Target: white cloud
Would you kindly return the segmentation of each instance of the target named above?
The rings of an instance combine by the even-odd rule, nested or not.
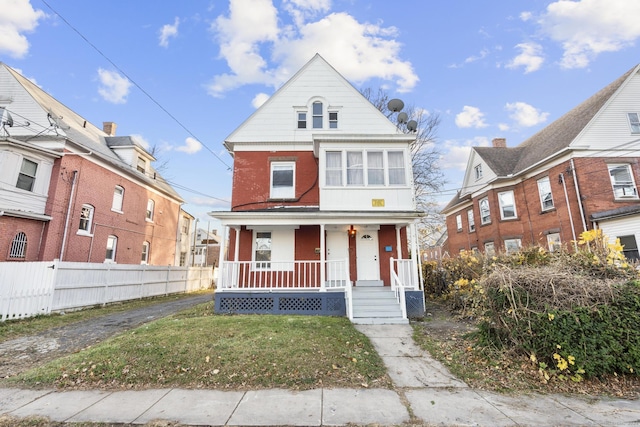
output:
[[[544,61],[544,57],[542,55],[542,46],[536,43],[530,42],[532,43],[522,43],[515,46],[521,50],[521,53],[518,55],[505,66],[508,68],[515,69],[519,67],[525,67],[525,74],[536,71],[539,69]]]
[[[530,20],[531,18],[532,20],[533,15],[532,13],[528,11],[523,11],[525,12],[521,12],[519,16],[522,21],[525,22]]]
[[[202,144],[198,141],[195,139],[191,137],[187,137],[185,140],[185,145],[181,146],[175,148],[176,151],[180,151],[189,154],[194,154],[198,152],[202,149]]]
[[[464,106],[463,111],[457,114],[455,120],[456,125],[461,128],[468,128],[472,127],[477,128],[483,128],[488,126],[484,121],[484,113],[481,112],[479,108],[470,106]]]
[[[618,51],[633,46],[635,42],[640,36],[640,2],[633,0],[584,0],[576,1],[560,0],[548,5],[546,12],[539,20],[543,32],[553,40],[562,44],[564,52],[560,65],[564,68],[584,68],[601,53]]]
[[[176,17],[173,25],[169,24],[165,24],[160,30],[159,42],[160,46],[167,48],[169,44],[169,39],[177,37],[178,33],[178,28],[180,21],[178,17]]]
[[[46,16],[42,10],[34,10],[29,0],[3,0],[1,5],[0,22],[0,53],[5,53],[15,58],[22,58],[28,53],[29,47],[29,43],[26,37],[23,33],[34,31],[38,24],[38,21]]]
[[[128,79],[113,71],[109,71],[101,68],[97,70],[101,86],[98,89],[98,93],[107,101],[116,104],[126,103],[126,97],[128,96],[130,88],[132,84]]]
[[[399,58],[401,45],[393,38],[398,34],[395,27],[384,27],[379,24],[360,23],[347,13],[331,13],[316,21],[308,18],[329,11],[329,1],[290,1],[286,3],[285,11],[292,15],[294,24],[290,26],[279,26],[278,13],[271,0],[253,0],[248,1],[230,0],[229,16],[219,16],[212,27],[220,46],[220,56],[226,60],[230,73],[215,76],[207,88],[212,96],[222,96],[225,92],[246,84],[263,84],[276,87],[285,81],[317,52],[337,67],[346,78],[356,83],[361,83],[372,78],[395,81],[398,93],[412,90],[419,80],[410,63]],[[262,51],[270,52],[270,57],[263,56]]]
[[[474,146],[483,146],[485,147],[490,146],[490,142],[488,138],[484,137],[475,137],[475,138],[462,142],[461,144],[456,141],[445,141],[444,145],[445,149],[441,159],[447,161],[442,161],[439,165],[444,169],[451,169],[463,171],[466,169],[467,164],[471,149]]]
[[[136,142],[142,146],[145,150],[149,150],[151,146],[151,145],[142,135],[138,134],[130,134],[131,138]]]
[[[258,93],[253,99],[251,103],[253,107],[257,109],[261,106],[268,100],[270,96],[268,94],[264,93]]]
[[[515,121],[520,126],[525,127],[529,127],[537,125],[546,121],[548,117],[549,113],[540,111],[534,107],[524,102],[517,102],[513,103],[507,103],[504,108],[511,113],[509,117]]]
[[[510,126],[508,124],[504,123],[500,123],[499,122],[498,127],[499,130],[504,132],[510,130]]]

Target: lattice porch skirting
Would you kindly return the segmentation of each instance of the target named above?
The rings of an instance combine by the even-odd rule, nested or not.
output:
[[[346,316],[345,294],[339,291],[311,293],[307,292],[247,292],[221,292],[215,294],[215,307],[214,312],[218,314],[290,314],[313,315]]]

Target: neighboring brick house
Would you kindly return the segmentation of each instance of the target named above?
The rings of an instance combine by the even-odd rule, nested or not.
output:
[[[102,131],[59,102],[11,68],[0,62],[0,261],[36,261],[115,262],[125,264],[173,265],[176,259],[178,221],[183,200],[159,175],[151,166],[155,158],[130,137],[115,137],[115,123],[106,122]]]
[[[640,201],[636,185],[640,172],[640,67],[636,66],[609,85],[516,147],[506,147],[506,140],[499,138],[493,139],[493,147],[473,147],[469,158],[462,188],[443,211],[446,216],[449,252],[453,255],[463,250],[479,250],[485,252],[512,251],[524,246],[536,245],[552,250],[561,246],[573,251],[582,231],[599,228],[611,239],[620,238],[628,257],[637,258],[637,243],[640,236]]]
[[[402,133],[355,88],[320,56],[316,55],[227,138],[224,143],[234,160],[231,212],[211,212],[230,232],[228,251],[221,247],[221,254],[228,254],[228,260],[221,259],[216,298],[216,312],[287,312],[345,314],[362,322],[379,322],[406,321],[406,307],[413,309],[412,301],[423,312],[422,298],[411,299],[419,290],[416,245],[411,246],[413,254],[410,259],[407,233],[415,233],[415,221],[422,215],[416,208],[413,187],[410,147],[416,136]],[[358,309],[358,296],[366,289],[379,295],[389,292],[396,295],[376,313]],[[383,313],[386,307],[396,307],[388,313]]]

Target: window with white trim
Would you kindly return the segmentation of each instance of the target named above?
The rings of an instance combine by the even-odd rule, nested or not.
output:
[[[138,157],[137,162],[137,170],[142,173],[145,173],[146,171],[146,163],[147,163],[145,159],[141,157]]]
[[[456,216],[456,223],[457,231],[462,231],[462,218],[460,214],[459,214],[457,215]]]
[[[538,188],[541,205],[542,210],[545,211],[554,208],[554,203],[552,195],[550,181],[548,176],[542,178],[537,181]]]
[[[608,168],[614,193],[615,199],[634,198],[638,198],[636,186],[633,177],[630,164],[609,164]]]
[[[103,262],[115,262],[116,258],[117,238],[117,237],[113,235],[109,235],[107,239],[106,252],[105,257],[105,261]]]
[[[367,151],[367,181],[368,185],[384,185],[384,175],[383,152],[381,151]]]
[[[329,114],[329,128],[333,129],[337,129],[338,127],[338,112],[334,111],[331,111],[327,114]]]
[[[297,128],[300,129],[306,129],[307,127],[307,113],[302,111],[298,111],[297,114]]]
[[[473,209],[469,209],[467,212],[468,222],[469,228],[469,232],[474,232],[475,230],[475,222]]]
[[[640,133],[640,114],[636,112],[637,113],[627,113],[631,131],[632,134],[636,134]]]
[[[404,152],[400,151],[389,151],[387,154],[388,158],[389,178],[389,185],[405,185],[406,183],[405,171]]]
[[[123,205],[124,189],[123,187],[119,186],[115,186],[114,191],[114,193],[112,203],[112,209],[113,211],[122,212]]]
[[[312,104],[312,127],[315,129],[323,129],[323,102],[317,101]]]
[[[326,160],[325,170],[326,182],[326,186],[342,186],[342,172],[343,168],[342,163],[342,151],[327,151],[325,156]]]
[[[28,191],[32,191],[34,186],[38,164],[36,162],[23,158],[20,170],[16,184],[16,187]]]
[[[291,199],[295,198],[295,162],[271,162],[271,183],[270,198],[275,199]]]
[[[154,217],[155,202],[151,199],[148,199],[146,211],[146,215],[145,219],[148,221],[152,222]]]
[[[142,247],[141,260],[141,264],[145,265],[148,264],[149,258],[150,247],[150,243],[148,241],[144,241]]]
[[[501,214],[501,219],[513,219],[517,217],[514,195],[514,192],[511,190],[504,192],[498,193],[498,198]]]
[[[23,232],[18,232],[14,237],[11,244],[9,254],[9,258],[18,259],[23,259],[26,257],[27,241],[27,235]]]
[[[482,170],[482,164],[479,164],[474,167],[475,179],[477,180],[481,179],[483,175]]]
[[[271,266],[271,260],[272,238],[271,232],[255,232],[255,245],[254,260],[256,264],[256,269],[269,269]]]
[[[553,252],[557,251],[561,249],[561,243],[560,234],[558,233],[550,233],[548,234],[547,235],[547,243],[549,251],[549,252]]]
[[[484,198],[479,200],[479,207],[481,219],[481,224],[488,224],[491,222],[490,207],[489,202],[487,197]]]
[[[79,234],[91,234],[91,229],[94,212],[94,206],[87,204],[83,204],[81,210],[80,215],[80,219],[78,231]]]
[[[352,186],[364,186],[363,169],[363,151],[347,151],[347,185]]]
[[[495,247],[494,242],[485,242],[484,244],[484,248],[485,254],[491,256],[495,254]]]
[[[521,248],[521,239],[517,238],[513,238],[515,239],[504,239],[505,251],[508,255],[509,254],[518,252]]]

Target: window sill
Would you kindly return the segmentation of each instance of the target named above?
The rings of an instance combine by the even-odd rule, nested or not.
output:
[[[553,207],[540,211],[540,213],[538,214],[543,215],[549,213],[557,211],[555,207]]]
[[[623,197],[621,198],[614,198],[614,202],[636,202],[640,201],[640,198],[636,197]]]
[[[123,214],[124,212],[120,210],[114,209],[112,207],[111,211],[119,214]]]
[[[144,218],[146,219],[144,220],[148,223],[152,223],[154,222],[153,219]]]
[[[88,232],[79,230],[76,233],[76,235],[81,236],[89,237],[93,237],[94,235]]]
[[[294,197],[286,198],[271,198],[267,199],[267,202],[293,202],[298,200]]]

